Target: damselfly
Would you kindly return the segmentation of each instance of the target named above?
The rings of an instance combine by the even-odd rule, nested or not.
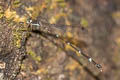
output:
[[[66,29],[64,29],[68,27],[61,27],[63,26],[59,27],[59,25],[46,23],[47,22],[40,22],[42,21],[35,22],[31,20],[33,19],[29,19],[27,22],[27,27],[29,32],[34,32],[38,33],[37,32],[42,34],[40,35],[46,36],[50,36],[56,39],[57,39],[61,40],[64,44],[69,45],[71,47],[80,54],[85,57],[88,61],[94,65],[99,69],[100,69],[101,73],[102,71],[102,66],[94,61],[94,60],[83,52],[82,49],[78,48],[75,44],[72,43],[68,40],[64,38],[64,33]],[[78,29],[85,30],[83,29],[85,28],[80,26]]]

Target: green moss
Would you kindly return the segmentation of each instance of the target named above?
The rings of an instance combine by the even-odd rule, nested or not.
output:
[[[4,15],[4,12],[2,6],[0,6],[0,17],[1,19]]]
[[[14,45],[19,48],[21,47],[21,43],[20,43],[22,38],[21,33],[17,32],[20,30],[17,29],[13,31],[14,41]]]
[[[21,4],[20,0],[14,0],[13,3],[14,7],[19,7]]]
[[[66,8],[66,4],[64,0],[56,0],[56,1],[62,8]]]
[[[88,27],[88,22],[85,18],[81,18],[81,25],[85,27]]]
[[[23,27],[21,27],[25,25],[20,26],[22,25],[19,24],[15,26],[17,26],[15,29],[14,28],[12,33],[14,37],[14,45],[19,48],[21,47],[21,41],[23,37],[24,36],[22,36],[24,31],[26,30],[28,30]],[[12,25],[12,24],[11,23],[11,25]]]
[[[28,54],[36,61],[40,62],[41,61],[41,57],[36,55],[37,54],[32,51],[28,51]]]

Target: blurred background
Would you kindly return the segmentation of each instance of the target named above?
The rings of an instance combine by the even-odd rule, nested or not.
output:
[[[75,45],[83,50],[85,54],[91,56],[97,63],[102,65],[103,72],[101,72],[92,64],[88,62],[88,60],[81,55],[77,55],[76,51],[75,51],[68,46],[59,41],[54,38],[51,39],[55,41],[60,45],[64,46],[64,50],[59,47],[58,45],[53,45],[55,44],[43,36],[36,34],[33,33],[33,36],[29,38],[26,45],[27,53],[27,57],[23,62],[20,74],[17,77],[18,80],[119,80],[120,78],[120,0],[0,0],[0,17],[1,19],[4,15],[8,20],[12,20],[16,22],[26,22],[29,17],[30,19],[30,17],[34,20],[38,21],[42,21],[51,24],[56,24],[63,27],[61,32],[53,31],[58,34],[65,35],[67,40],[75,44]],[[84,27],[86,29],[81,29],[79,25]],[[68,25],[73,25],[71,26],[66,26]],[[60,25],[63,24],[64,26]],[[56,28],[57,30],[57,25]]]

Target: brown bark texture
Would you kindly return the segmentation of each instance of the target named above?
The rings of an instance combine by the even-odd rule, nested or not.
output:
[[[120,31],[119,33],[120,27],[120,0],[0,0],[0,80],[119,80],[120,78],[120,49]],[[100,64],[102,67],[102,72],[97,68],[97,64]],[[80,55],[78,49],[82,51]]]

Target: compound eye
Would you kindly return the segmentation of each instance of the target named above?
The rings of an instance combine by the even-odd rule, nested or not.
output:
[[[27,21],[28,24],[32,23],[32,19],[30,18],[28,18]]]
[[[24,24],[24,22],[19,22],[19,24]]]
[[[32,23],[32,20],[29,20],[30,23]]]

